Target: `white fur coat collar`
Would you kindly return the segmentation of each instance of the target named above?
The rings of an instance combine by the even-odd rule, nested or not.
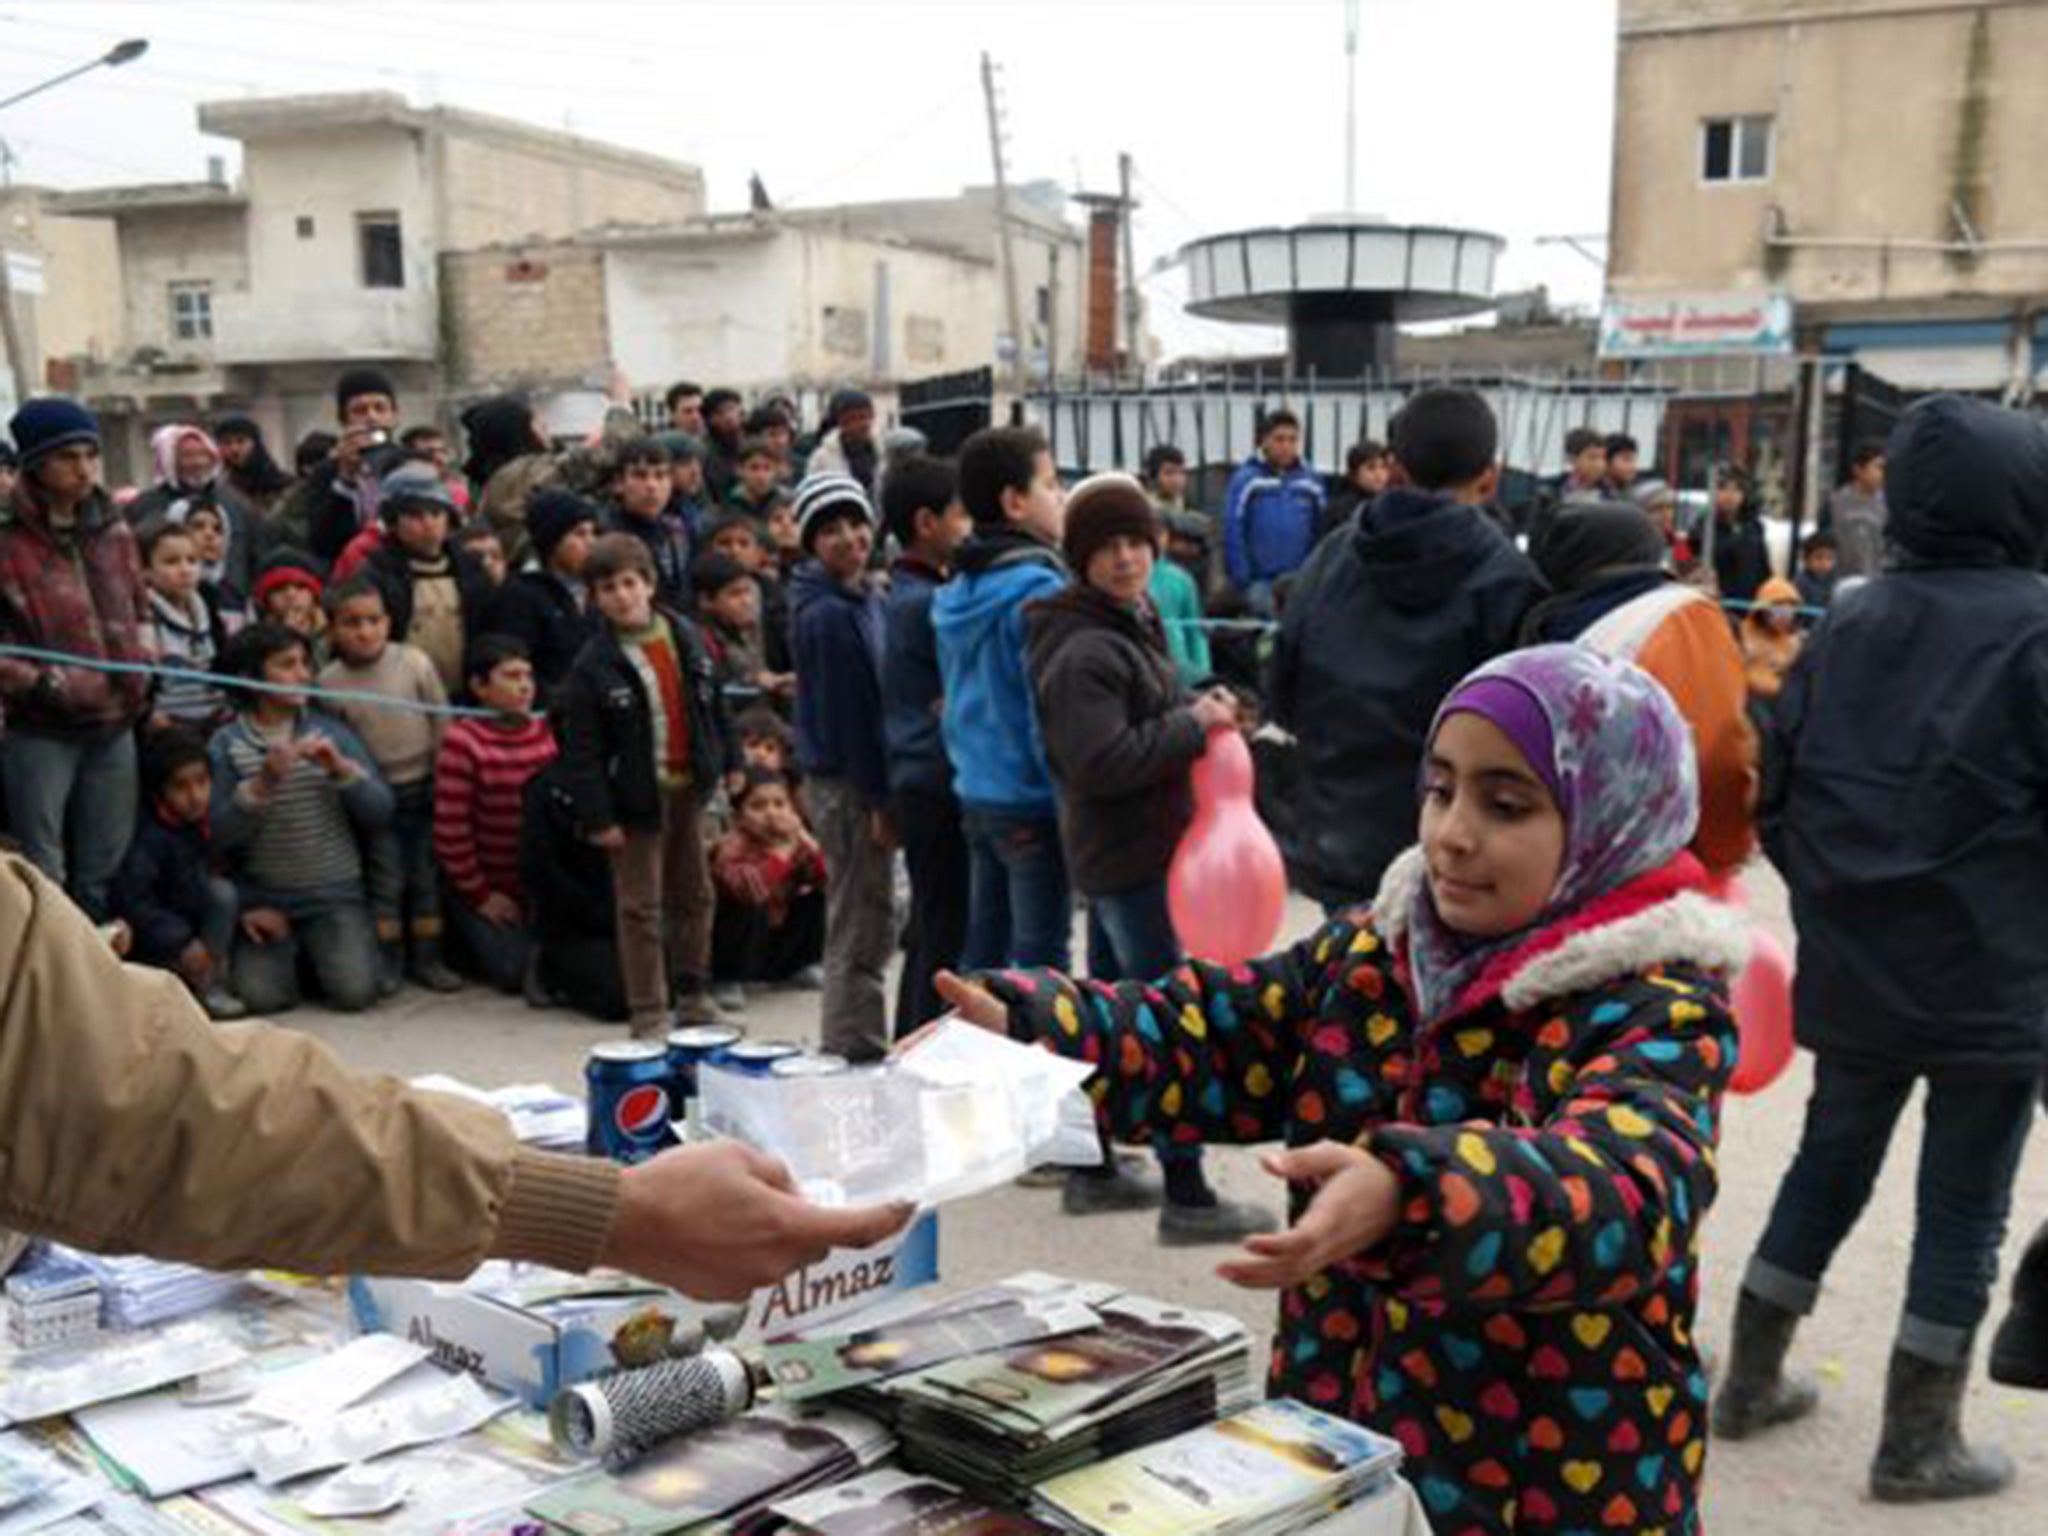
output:
[[[1747,963],[1750,947],[1748,924],[1742,913],[1695,891],[1684,891],[1626,917],[1586,927],[1519,967],[1501,990],[1502,1001],[1511,1012],[1521,1013],[1664,964],[1685,963],[1732,977]],[[1427,872],[1420,846],[1407,849],[1387,868],[1373,906],[1374,924],[1393,951],[1403,950],[1409,913]]]

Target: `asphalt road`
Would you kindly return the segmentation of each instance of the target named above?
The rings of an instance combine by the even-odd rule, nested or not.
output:
[[[2048,1396],[2007,1390],[1979,1377],[1968,1404],[1968,1425],[2013,1453],[2021,1468],[2017,1487],[1999,1499],[1933,1509],[1888,1509],[1870,1502],[1862,1489],[1880,1423],[1885,1362],[1902,1295],[1919,1136],[1917,1111],[1908,1110],[1871,1207],[1838,1258],[1819,1311],[1802,1333],[1794,1359],[1819,1373],[1825,1397],[1817,1415],[1755,1443],[1713,1446],[1706,1477],[1707,1529],[1772,1535],[1853,1529],[1863,1536],[1937,1532],[1949,1536],[2048,1531]],[[1270,1300],[1226,1286],[1212,1274],[1219,1251],[1161,1248],[1147,1214],[1066,1218],[1057,1191],[1011,1188],[947,1209],[941,1219],[942,1265],[947,1285],[976,1285],[1028,1267],[1094,1277],[1199,1306],[1228,1309],[1263,1330],[1271,1325]],[[408,1076],[438,1070],[487,1086],[542,1079],[575,1090],[589,1045],[618,1031],[473,989],[447,998],[410,990],[373,1014],[350,1018],[304,1009],[288,1021],[326,1038],[351,1064]],[[1811,1076],[1804,1056],[1764,1095],[1731,1101],[1724,1118],[1721,1194],[1710,1219],[1700,1335],[1710,1350],[1722,1354],[1735,1285],[1795,1146]],[[777,991],[752,998],[745,1023],[757,1037],[816,1040],[816,994]],[[2048,1216],[2048,1143],[2034,1137],[2021,1172],[2004,1265],[2008,1272],[2035,1221]],[[1226,1194],[1278,1203],[1278,1193],[1243,1149],[1217,1149],[1210,1156],[1213,1179]],[[1768,869],[1751,879],[1754,911],[1790,945],[1783,890]],[[1312,927],[1316,909],[1296,901],[1289,910],[1289,937]]]

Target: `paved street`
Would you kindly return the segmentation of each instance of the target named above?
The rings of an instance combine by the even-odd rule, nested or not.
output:
[[[1998,1500],[1930,1511],[1886,1510],[1867,1501],[1861,1489],[1878,1428],[1886,1357],[1902,1290],[1919,1135],[1917,1111],[1910,1109],[1873,1205],[1837,1262],[1822,1309],[1803,1334],[1796,1358],[1821,1374],[1826,1397],[1818,1416],[1761,1443],[1713,1448],[1707,1480],[1708,1529],[1773,1535],[1850,1528],[1872,1536],[1939,1531],[1945,1536],[2042,1530],[2048,1523],[2048,1396],[2012,1392],[1980,1380],[1969,1401],[1970,1423],[2016,1456],[2022,1472],[2015,1490]],[[946,1211],[942,1219],[942,1260],[949,1284],[974,1284],[1027,1267],[1082,1273],[1200,1305],[1228,1308],[1263,1329],[1270,1319],[1266,1300],[1223,1285],[1211,1274],[1215,1253],[1158,1248],[1148,1216],[1062,1217],[1057,1192],[1008,1189]],[[537,1078],[574,1087],[588,1046],[614,1031],[473,991],[444,1000],[414,991],[366,1018],[345,1018],[308,1011],[292,1020],[326,1038],[352,1063],[409,1075],[438,1069],[487,1085]],[[1707,1235],[1707,1287],[1701,1332],[1710,1349],[1721,1350],[1735,1283],[1793,1149],[1809,1079],[1804,1056],[1777,1086],[1758,1098],[1732,1101],[1725,1120],[1722,1191]],[[747,1023],[763,1037],[816,1038],[814,994],[778,993],[754,998]],[[2048,1143],[2036,1136],[2020,1175],[2008,1269],[2036,1217],[2048,1213]],[[1271,1198],[1275,1194],[1246,1152],[1228,1148],[1211,1156],[1218,1185],[1233,1196]],[[1781,886],[1765,871],[1752,880],[1757,908],[1788,941]],[[1290,934],[1306,930],[1316,914],[1300,901],[1290,909]]]

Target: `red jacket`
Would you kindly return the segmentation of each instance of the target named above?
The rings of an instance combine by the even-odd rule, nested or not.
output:
[[[0,642],[64,652],[92,659],[144,664],[154,658],[147,639],[148,603],[134,534],[103,492],[97,491],[80,508],[76,526],[61,533],[50,528],[48,513],[27,477],[17,485],[12,503],[0,511]],[[0,665],[0,692],[10,724],[25,729],[56,732],[95,732],[132,726],[147,709],[150,678],[142,673],[109,673],[81,665]]]

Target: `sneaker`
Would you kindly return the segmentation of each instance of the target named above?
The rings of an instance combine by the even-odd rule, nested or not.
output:
[[[250,1012],[247,1005],[237,996],[225,987],[217,985],[208,989],[203,1000],[203,1005],[211,1019],[218,1021],[230,1021],[242,1019]]]
[[[1062,1209],[1066,1214],[1075,1216],[1154,1209],[1163,1201],[1163,1186],[1157,1178],[1134,1170],[1119,1162],[1114,1171],[1107,1175],[1092,1171],[1069,1173],[1062,1192]]]
[[[744,986],[738,981],[715,982],[710,989],[710,996],[713,1006],[722,1012],[730,1014],[744,1013],[747,1007],[747,996]]]
[[[404,982],[402,966],[394,962],[385,961],[380,963],[378,971],[377,990],[380,999],[388,999],[398,994],[402,989]]]
[[[791,978],[791,986],[798,990],[816,992],[824,990],[824,975],[821,965],[811,964],[801,968]]]
[[[1162,1245],[1175,1247],[1238,1243],[1246,1237],[1277,1229],[1277,1221],[1269,1211],[1250,1203],[1218,1199],[1208,1204],[1187,1204],[1167,1203],[1161,1209],[1158,1224],[1158,1238]]]
[[[669,1027],[677,1029],[713,1025],[721,1022],[720,1016],[712,1001],[712,994],[706,991],[698,991],[685,994],[674,1006]]]
[[[410,978],[421,987],[437,993],[451,993],[461,990],[465,984],[462,977],[437,957],[417,959],[409,969]]]

